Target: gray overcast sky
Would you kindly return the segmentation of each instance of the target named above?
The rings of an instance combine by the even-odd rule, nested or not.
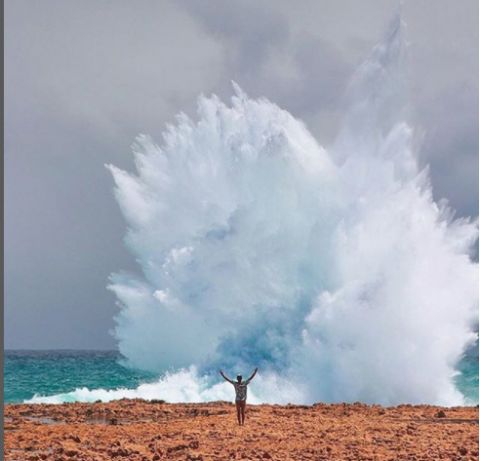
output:
[[[304,120],[321,144],[328,146],[335,135],[339,120],[341,95],[354,69],[381,37],[396,8],[397,0],[303,0],[299,1],[261,0],[152,1],[44,0],[5,0],[5,348],[112,348],[116,344],[110,334],[116,309],[114,296],[105,289],[109,273],[121,269],[136,270],[136,265],[121,242],[126,228],[113,195],[113,180],[103,165],[108,162],[132,171],[133,165],[129,146],[138,133],[148,133],[158,140],[165,124],[180,110],[193,114],[197,94],[214,92],[225,98],[231,94],[230,80],[236,80],[250,96],[265,96]],[[419,161],[430,164],[435,198],[447,198],[460,216],[478,216],[478,2],[474,0],[408,0],[403,3],[410,44],[410,78],[415,127],[424,136]]]

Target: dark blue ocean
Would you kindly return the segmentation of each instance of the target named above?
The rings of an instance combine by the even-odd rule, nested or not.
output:
[[[133,370],[122,365],[122,358],[118,352],[112,351],[5,351],[4,359],[4,402],[9,403],[22,402],[36,396],[48,396],[70,392],[78,388],[101,389],[135,388],[142,383],[155,381],[159,376],[137,370]],[[457,386],[472,405],[478,403],[479,370],[478,363],[478,347],[469,350],[459,365],[459,374],[456,379]]]

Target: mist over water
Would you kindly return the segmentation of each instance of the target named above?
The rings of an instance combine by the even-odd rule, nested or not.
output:
[[[456,369],[464,351],[476,340],[478,267],[469,256],[477,238],[477,223],[467,219],[457,219],[445,203],[434,203],[428,172],[418,168],[405,102],[403,23],[396,17],[381,44],[377,45],[355,74],[347,92],[347,110],[337,140],[328,150],[319,145],[302,122],[266,99],[252,100],[235,84],[231,104],[225,104],[215,96],[198,98],[198,120],[179,114],[175,125],[168,126],[160,146],[147,136],[139,136],[133,148],[137,172],[134,176],[109,164],[116,186],[116,197],[129,227],[125,242],[143,270],[140,278],[122,272],[111,275],[109,287],[117,296],[119,307],[115,332],[120,351],[130,365],[163,375],[158,382],[116,391],[84,390],[77,400],[111,399],[125,397],[162,398],[171,401],[189,401],[231,399],[230,384],[220,383],[217,371],[221,366],[230,375],[250,373],[256,365],[261,369],[248,391],[252,402],[298,403],[352,401],[387,404],[408,403],[462,404],[465,400],[455,385]]]

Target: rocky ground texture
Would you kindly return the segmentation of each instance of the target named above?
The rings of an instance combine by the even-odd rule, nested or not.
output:
[[[26,461],[49,460],[62,461],[139,460],[296,460],[474,460],[478,460],[478,407],[443,408],[425,405],[419,406],[404,405],[390,408],[360,404],[316,404],[312,406],[278,405],[247,406],[247,423],[242,427],[236,426],[235,405],[225,402],[202,404],[169,404],[162,401],[122,400],[110,403],[46,405],[11,404],[5,406],[4,419],[5,459]]]

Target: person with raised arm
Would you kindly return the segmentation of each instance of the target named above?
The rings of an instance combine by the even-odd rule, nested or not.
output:
[[[232,380],[225,375],[221,369],[219,371],[222,377],[233,385],[235,390],[235,401],[237,413],[237,419],[239,425],[244,425],[245,417],[245,411],[247,395],[247,387],[256,374],[258,370],[256,367],[251,376],[245,381],[242,380],[242,375],[237,375],[237,381]]]

